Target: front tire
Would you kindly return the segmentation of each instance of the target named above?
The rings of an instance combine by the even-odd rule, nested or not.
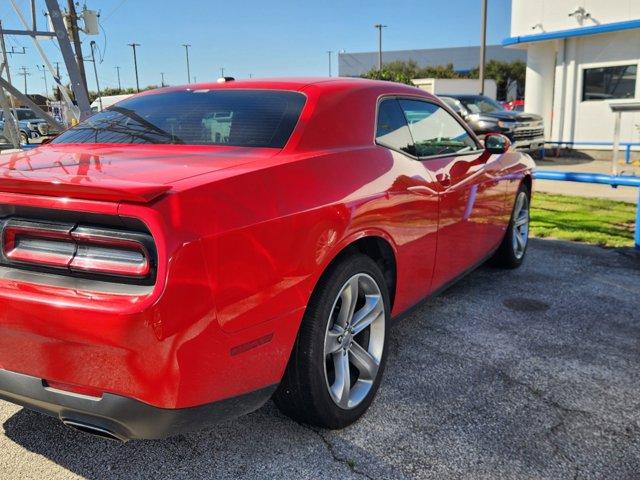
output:
[[[526,184],[521,184],[517,192],[511,217],[508,227],[502,242],[492,259],[494,264],[501,267],[511,269],[518,268],[523,262],[526,252],[528,244],[530,216],[529,208],[530,202],[530,190]]]
[[[299,334],[283,379],[274,396],[274,402],[283,413],[300,422],[331,429],[343,428],[354,422],[364,414],[372,402],[380,383],[386,360],[386,346],[390,313],[390,304],[388,291],[382,272],[371,258],[358,253],[338,260],[324,274],[316,287],[305,312]]]

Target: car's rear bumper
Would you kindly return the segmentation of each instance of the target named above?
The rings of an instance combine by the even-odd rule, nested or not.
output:
[[[155,407],[130,398],[106,393],[99,398],[62,391],[48,387],[42,379],[0,369],[0,398],[36,411],[56,417],[68,425],[90,433],[123,441],[135,439],[160,439],[191,430],[209,427],[219,422],[251,412],[261,407],[270,397],[277,387],[271,386],[235,397],[203,405],[179,409],[167,409]]]

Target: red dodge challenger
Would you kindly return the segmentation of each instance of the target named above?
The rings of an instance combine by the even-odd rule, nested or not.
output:
[[[527,155],[510,151],[507,138],[491,133],[482,145],[463,121],[431,94],[401,84],[355,79],[312,79],[228,81],[163,89],[142,93],[99,113],[35,150],[0,156],[0,398],[56,417],[75,429],[118,440],[162,438],[252,411],[272,397],[282,411],[299,421],[327,428],[341,428],[357,420],[369,407],[380,384],[388,352],[389,327],[393,320],[488,259],[509,269],[521,265],[527,248],[532,162]]]

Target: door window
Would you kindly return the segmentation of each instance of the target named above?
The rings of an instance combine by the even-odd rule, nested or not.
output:
[[[479,149],[476,142],[455,118],[444,109],[433,103],[416,100],[400,99],[399,103],[405,115],[414,143],[414,154],[419,157],[425,157],[468,152]]]
[[[379,105],[376,132],[376,141],[381,145],[413,155],[414,155],[413,142],[404,114],[399,104],[397,99],[387,99],[382,101]]]

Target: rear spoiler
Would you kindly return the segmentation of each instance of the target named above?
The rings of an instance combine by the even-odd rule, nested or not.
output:
[[[169,191],[172,187],[168,185],[143,183],[112,179],[92,183],[85,178],[80,179],[76,177],[72,180],[53,178],[49,175],[45,178],[38,178],[30,172],[29,176],[0,176],[0,192],[16,193],[70,198],[101,201],[116,202],[148,203]]]

